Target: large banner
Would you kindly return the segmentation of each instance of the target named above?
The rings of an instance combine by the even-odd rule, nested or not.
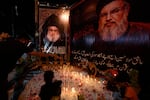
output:
[[[148,21],[148,17],[145,13],[145,19],[141,20],[139,15],[139,19],[138,19],[136,14],[135,13],[138,9],[134,6],[132,5],[136,2],[127,2],[108,0],[100,0],[100,2],[97,0],[88,0],[83,3],[72,9],[70,14],[71,16],[71,62],[76,65],[79,66],[89,66],[89,62],[91,62],[95,64],[98,70],[115,69],[130,71],[134,69],[138,69],[146,63],[147,63],[147,61],[146,57],[148,57],[150,48],[150,24]],[[139,13],[141,14],[141,12],[137,12]],[[138,4],[137,7],[139,6]],[[147,21],[146,20],[147,17]]]

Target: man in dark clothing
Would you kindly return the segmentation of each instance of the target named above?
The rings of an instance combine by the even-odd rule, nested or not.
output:
[[[41,88],[39,96],[40,96],[41,100],[53,100],[54,97],[55,99],[56,100],[60,100],[61,91],[61,87],[62,81],[60,80],[54,81],[53,83],[54,73],[53,71],[46,71],[44,74],[44,79],[45,83]]]
[[[7,39],[8,40],[2,41],[0,43],[0,52],[1,50],[0,55],[0,98],[3,100],[8,100],[8,96],[7,92],[8,88],[7,86],[8,80],[7,82],[8,75],[14,68],[17,61],[21,56],[25,53],[31,52],[33,49],[31,45],[31,42],[29,42],[29,38],[28,38],[24,36],[19,36],[19,37],[15,39],[11,38]]]

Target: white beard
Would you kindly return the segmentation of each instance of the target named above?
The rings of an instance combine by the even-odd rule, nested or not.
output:
[[[47,39],[51,42],[56,42],[60,37],[60,35],[58,34],[54,34],[56,35],[47,35]]]
[[[102,40],[107,41],[112,41],[117,39],[124,34],[127,29],[128,25],[128,21],[124,19],[119,23],[112,23],[115,24],[115,27],[108,27],[104,25],[103,24],[100,30],[100,35],[102,39]]]

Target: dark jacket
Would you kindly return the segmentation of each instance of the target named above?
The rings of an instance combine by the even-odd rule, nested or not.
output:
[[[22,43],[19,41],[15,39],[9,39],[5,41],[1,41],[0,44],[0,78],[1,80],[3,76],[4,79],[6,79],[9,72],[11,72],[15,65],[17,61],[24,53],[30,52],[34,49],[30,47],[27,47],[27,45]]]
[[[61,87],[62,81],[56,81],[52,83],[47,83],[42,86],[40,92],[39,97],[40,95],[41,100],[51,100],[53,96],[60,96],[61,94]]]

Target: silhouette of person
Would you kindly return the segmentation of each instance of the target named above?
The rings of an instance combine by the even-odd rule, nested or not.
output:
[[[41,88],[39,95],[39,96],[41,99],[42,100],[54,100],[54,97],[56,100],[60,100],[61,91],[61,87],[62,81],[60,80],[53,81],[55,80],[53,80],[54,76],[54,72],[52,71],[45,71],[44,75],[44,79],[45,83]]]
[[[122,99],[125,100],[139,100],[137,93],[133,87],[130,83],[130,77],[126,71],[119,71],[119,72],[115,79],[117,85],[120,91]]]
[[[11,37],[4,41],[1,41],[0,44],[0,48],[1,52],[0,53],[0,67],[1,65],[0,70],[0,98],[4,100],[8,100],[8,96],[7,92],[8,88],[8,82],[7,77],[8,79],[8,74],[13,70],[17,61],[24,53],[28,53],[33,51],[33,46],[31,45],[30,38],[25,35],[21,35],[16,38],[13,38]]]

